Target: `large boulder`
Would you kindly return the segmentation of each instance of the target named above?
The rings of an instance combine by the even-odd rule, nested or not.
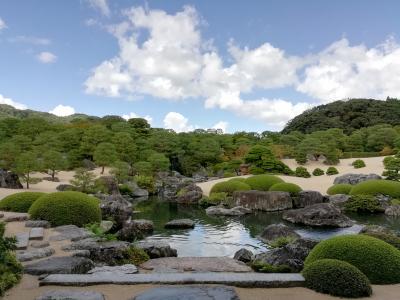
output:
[[[370,173],[372,174],[357,174],[349,173],[336,177],[334,180],[334,184],[348,184],[355,185],[359,183],[364,181],[371,180],[382,179],[382,177],[376,174]]]
[[[189,219],[174,219],[176,220],[172,220],[166,223],[164,227],[168,229],[185,229],[194,228],[195,226],[195,222]]]
[[[282,218],[287,221],[298,224],[319,227],[349,227],[353,225],[353,221],[343,214],[342,214],[340,209],[329,203],[319,203],[299,209],[295,209],[287,211],[283,213]]]
[[[136,243],[135,242],[135,246],[140,249],[142,249],[148,254],[150,258],[155,259],[153,258],[170,257],[177,257],[177,250],[172,248],[171,248],[169,244],[162,241],[140,241]]]
[[[85,274],[90,270],[94,268],[94,262],[87,258],[79,257],[63,256],[65,257],[56,257],[50,258],[33,263],[25,266],[24,268],[24,272],[31,275],[54,274]]]
[[[324,197],[320,192],[316,191],[304,190],[306,191],[300,191],[297,196],[293,198],[293,203],[295,208],[302,208],[314,204],[326,202]]]
[[[96,196],[102,201],[100,206],[102,213],[102,219],[106,219],[113,220],[114,224],[113,230],[116,231],[122,228],[124,225],[130,218],[132,214],[132,204],[119,194],[109,195],[97,194]]]
[[[250,191],[237,191],[233,193],[233,198],[235,206],[242,206],[249,209],[267,211],[267,212],[284,210],[289,209],[293,207],[292,200],[289,193],[285,192],[273,191],[258,191],[252,190]]]
[[[259,238],[263,241],[267,243],[270,243],[279,238],[286,237],[300,238],[300,235],[296,233],[293,229],[283,224],[272,224],[268,226],[267,226],[260,235]]]
[[[240,216],[251,213],[252,211],[251,209],[243,207],[244,206],[238,206],[231,208],[226,208],[222,206],[211,206],[206,209],[206,214],[208,215],[221,216]]]
[[[93,236],[93,233],[88,230],[84,228],[81,228],[75,225],[63,225],[54,228],[53,231],[54,231],[58,234],[51,235],[49,239],[51,241],[56,241],[69,240],[76,241],[88,238]]]
[[[345,204],[349,201],[351,196],[346,194],[337,194],[335,195],[330,195],[329,198],[329,203],[330,203],[342,210],[344,209]]]
[[[17,174],[12,172],[0,169],[0,188],[19,189],[23,189],[23,187],[21,183]]]
[[[253,253],[245,248],[242,248],[235,253],[233,258],[236,260],[246,263],[248,263],[252,261],[254,256],[253,257]]]
[[[385,214],[391,216],[397,217],[400,216],[400,205],[390,205],[392,206],[388,206],[385,210]]]
[[[117,233],[118,239],[125,241],[133,242],[134,241],[142,238],[146,235],[152,233],[154,229],[154,225],[152,221],[148,220],[132,220],[130,221],[125,223],[122,229],[120,229]]]
[[[193,183],[191,184],[190,184],[178,191],[177,195],[177,199],[176,201],[177,203],[186,204],[196,204],[202,199],[203,195],[202,189],[195,184]]]
[[[300,238],[280,248],[273,249],[270,251],[256,255],[254,259],[255,262],[260,262],[276,266],[285,265],[289,267],[294,272],[300,272],[303,268],[305,259],[318,242],[314,240],[302,238]]]
[[[178,196],[179,198],[178,192],[185,188],[193,183],[193,179],[186,177],[182,175],[177,172],[170,172],[172,173],[164,172],[159,172],[156,177],[156,184],[157,192],[160,198],[166,201],[177,202]]]

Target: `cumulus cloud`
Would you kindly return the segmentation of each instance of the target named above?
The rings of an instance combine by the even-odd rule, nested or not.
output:
[[[45,51],[40,53],[35,57],[39,60],[39,61],[46,64],[53,63],[57,60],[57,56],[50,52]]]
[[[24,43],[31,44],[35,45],[46,46],[51,44],[51,40],[44,38],[32,36],[25,36],[21,35],[11,38],[9,38],[8,41],[12,43]]]
[[[229,123],[225,121],[220,121],[218,122],[211,128],[216,129],[221,129],[224,133],[227,132],[227,129],[229,125]]]
[[[7,26],[5,22],[1,17],[0,20],[0,33],[3,29],[7,28]]]
[[[169,112],[165,117],[163,121],[164,125],[165,128],[174,130],[176,132],[187,132],[192,131],[196,128],[195,127],[191,125],[189,125],[189,120],[181,114],[176,112]]]
[[[6,104],[12,106],[17,109],[23,110],[27,109],[27,106],[23,104],[16,102],[10,98],[6,98],[6,97],[0,94],[0,104]]]
[[[63,117],[68,116],[75,114],[75,110],[73,107],[65,105],[59,104],[61,105],[58,105],[52,110],[48,112],[57,116]]]
[[[101,12],[102,14],[106,16],[110,16],[111,13],[107,0],[87,0],[90,6]]]
[[[152,124],[153,118],[151,116],[147,115],[143,117],[133,112],[131,112],[127,114],[123,114],[122,117],[123,118],[126,120],[128,120],[134,118],[142,118],[146,120],[150,124]]]

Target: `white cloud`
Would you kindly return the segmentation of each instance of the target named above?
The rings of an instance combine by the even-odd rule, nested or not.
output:
[[[4,29],[8,28],[7,27],[6,23],[5,22],[1,17],[0,19],[0,32]]]
[[[27,106],[23,104],[16,102],[10,98],[7,98],[0,94],[0,104],[6,104],[12,106],[17,109],[23,110],[27,109]]]
[[[218,122],[211,128],[216,129],[221,129],[224,133],[227,132],[227,129],[229,125],[229,123],[225,121],[220,121]]]
[[[31,36],[15,36],[17,37],[9,38],[8,40],[9,42],[16,43],[24,43],[31,44],[35,45],[46,46],[51,44],[51,40],[47,39],[48,38],[43,38]]]
[[[58,105],[52,110],[48,112],[57,116],[63,117],[68,116],[75,114],[75,110],[73,107],[69,106],[66,106],[61,104],[59,105]]]
[[[87,1],[90,5],[91,6],[99,11],[104,15],[106,16],[110,16],[111,12],[109,6],[107,2],[107,0],[87,0]]]
[[[40,62],[48,64],[49,63],[53,63],[57,60],[57,56],[50,52],[45,51],[40,53],[35,57],[40,61]]]
[[[150,124],[152,124],[153,118],[151,116],[147,115],[143,117],[133,112],[128,113],[130,114],[126,114],[122,115],[122,119],[123,118],[126,120],[128,120],[132,118],[143,118]]]
[[[172,129],[176,132],[187,132],[192,131],[196,128],[193,126],[188,124],[188,119],[181,114],[176,112],[169,112],[165,117],[163,121],[165,129]]]

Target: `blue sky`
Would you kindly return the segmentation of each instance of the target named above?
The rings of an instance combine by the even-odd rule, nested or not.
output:
[[[369,97],[373,98],[400,97],[400,47],[398,40],[400,28],[400,1],[311,1],[158,1],[96,0],[0,0],[0,102],[61,115],[77,112],[100,116],[110,114],[147,117],[154,127],[172,128],[177,131],[188,131],[198,127],[203,128],[219,127],[231,132],[242,130],[252,131],[279,130],[293,116],[315,105],[353,97]]]

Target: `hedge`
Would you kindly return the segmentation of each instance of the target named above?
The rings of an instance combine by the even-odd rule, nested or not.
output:
[[[328,195],[345,194],[349,194],[353,186],[350,184],[336,184],[328,188],[327,193]]]
[[[338,236],[322,241],[316,245],[305,260],[305,267],[316,261],[322,259],[336,259],[348,262],[356,267],[368,277],[372,284],[391,284],[400,283],[400,251],[391,245],[381,240],[365,235],[345,235]]]
[[[251,187],[252,190],[267,191],[275,184],[284,182],[282,179],[276,176],[272,175],[268,175],[262,174],[264,175],[257,175],[247,178],[244,182]]]
[[[343,152],[343,155],[342,153],[341,158],[360,158],[377,157],[382,156],[380,152]]]
[[[0,210],[16,212],[21,212],[26,213],[34,202],[40,197],[44,195],[45,195],[45,193],[39,192],[21,192],[19,193],[13,194],[8,196],[4,198],[0,201]]]
[[[289,192],[292,196],[296,196],[300,191],[302,191],[301,187],[295,184],[291,183],[281,182],[283,183],[278,183],[273,185],[269,190],[270,191],[278,191]]]
[[[226,193],[230,196],[232,195],[234,191],[239,191],[250,190],[251,188],[247,183],[241,182],[237,180],[228,180],[228,181],[216,183],[211,189],[210,191],[210,195],[214,193],[222,193],[220,192]]]
[[[29,210],[29,213],[32,219],[48,220],[52,226],[68,225],[71,224],[81,227],[87,224],[99,222],[101,221],[101,212],[98,199],[83,193],[70,191],[65,192],[59,192],[47,194],[41,197],[33,204]]]
[[[390,196],[394,198],[400,198],[400,182],[393,181],[387,180],[381,180],[369,180],[361,182],[354,186],[353,187],[349,195],[358,195],[362,194],[371,195],[376,195],[381,194]]]
[[[364,161],[360,159],[358,159],[352,162],[352,166],[356,169],[362,168],[367,166],[366,165]]]

